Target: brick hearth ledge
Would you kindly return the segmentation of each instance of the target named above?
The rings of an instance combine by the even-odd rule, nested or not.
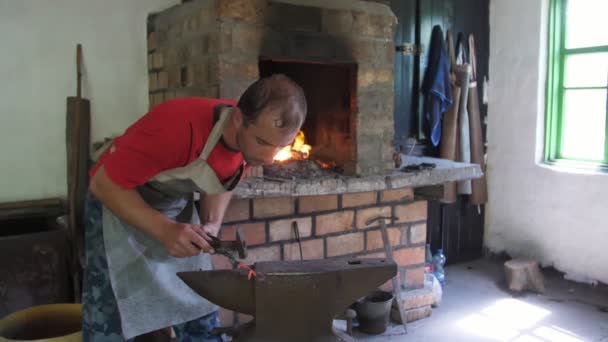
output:
[[[478,164],[460,163],[442,159],[407,156],[403,159],[403,166],[424,163],[432,163],[436,165],[435,169],[408,173],[393,171],[382,174],[367,176],[349,176],[335,175],[310,179],[299,179],[280,181],[274,181],[261,178],[247,178],[234,190],[235,198],[281,197],[290,196],[300,196],[325,195],[385,190],[404,188],[413,188],[443,184],[447,182],[479,178],[484,176]]]

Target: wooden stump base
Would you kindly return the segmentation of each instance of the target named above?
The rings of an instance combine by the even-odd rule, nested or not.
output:
[[[532,290],[540,293],[544,293],[545,289],[543,276],[539,268],[538,262],[530,259],[513,259],[504,263],[504,267],[507,285],[510,290],[514,292],[521,292],[525,290]]]

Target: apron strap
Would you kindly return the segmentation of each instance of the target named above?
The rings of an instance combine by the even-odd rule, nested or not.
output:
[[[207,159],[209,155],[220,139],[224,130],[224,129],[230,118],[234,109],[233,107],[222,108],[219,121],[213,126],[212,130],[200,155],[199,158],[203,160]]]

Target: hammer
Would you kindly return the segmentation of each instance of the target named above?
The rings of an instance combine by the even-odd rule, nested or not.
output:
[[[209,245],[214,249],[216,253],[222,254],[228,256],[227,254],[231,255],[236,252],[239,258],[243,259],[247,257],[247,248],[245,239],[244,239],[240,228],[238,228],[236,234],[236,240],[221,240],[214,236],[210,236]]]
[[[398,220],[398,218],[394,216],[380,216],[366,220],[366,225],[369,226],[379,221],[385,252],[387,259],[394,262],[391,244],[390,243],[386,226],[386,220]],[[392,278],[392,284],[394,297],[396,298],[401,320],[403,325],[404,330],[407,334],[407,319],[403,305],[402,301],[401,292],[401,281],[399,271],[396,276]]]

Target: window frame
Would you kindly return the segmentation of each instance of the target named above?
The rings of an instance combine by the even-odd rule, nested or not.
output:
[[[602,52],[608,52],[608,45],[569,49],[565,48],[566,32],[567,0],[550,0],[550,6],[548,36],[547,73],[545,108],[545,128],[544,161],[550,164],[557,164],[571,167],[601,169],[608,172],[608,112],[606,117],[604,157],[603,161],[589,160],[578,158],[567,158],[562,156],[563,144],[565,91],[569,89],[605,89],[608,93],[608,85],[600,87],[564,87],[564,73],[567,56],[588,54]]]

